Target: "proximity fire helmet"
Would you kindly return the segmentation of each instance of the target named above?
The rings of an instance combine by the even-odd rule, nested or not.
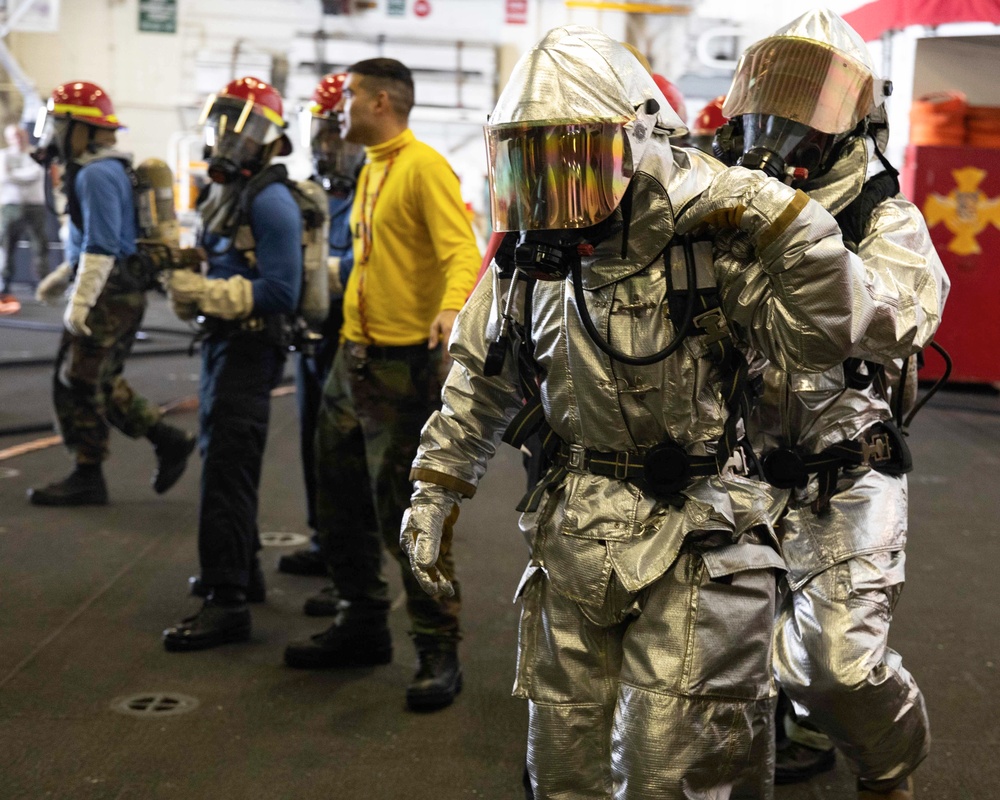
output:
[[[891,92],[891,83],[876,77],[876,70],[864,41],[840,16],[824,8],[807,12],[772,35],[750,46],[742,55],[721,113],[730,119],[741,118],[743,131],[743,165],[780,177],[793,168],[798,178],[820,174],[831,166],[835,145],[857,129],[862,122],[876,113]]]
[[[485,127],[493,230],[500,231],[580,230],[604,221],[614,212],[624,195],[655,130],[668,135],[683,135],[687,130],[651,77],[624,46],[595,29],[576,25],[553,29],[519,60]]]

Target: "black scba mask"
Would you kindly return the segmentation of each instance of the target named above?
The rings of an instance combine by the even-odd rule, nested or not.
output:
[[[771,176],[783,179],[789,169],[795,171],[791,176],[793,180],[804,180],[824,171],[836,140],[836,135],[824,133],[792,120],[775,116],[755,114],[743,115],[743,156],[739,164],[751,169],[760,169]]]
[[[365,159],[365,149],[360,145],[344,141],[340,136],[338,118],[334,115],[327,117],[313,116],[310,121],[310,138],[309,145],[312,152],[314,173],[327,193],[346,193],[352,191],[355,187],[358,175]]]
[[[207,163],[207,171],[210,178],[216,183],[225,184],[249,177],[264,168],[263,148],[255,143],[246,141],[241,141],[234,147],[223,148],[206,146],[204,150],[204,157]]]
[[[837,135],[824,133],[792,120],[772,115],[746,114],[728,122],[718,130],[713,143],[713,151],[718,158],[728,165],[737,164],[746,168],[760,170],[773,177],[795,184],[817,176],[829,169],[837,139]]]
[[[581,255],[592,253],[593,247],[581,236],[581,231],[563,230],[552,231],[522,231],[514,251],[514,267],[528,277],[536,280],[549,281],[558,281],[566,279],[575,263],[579,263]]]
[[[573,268],[581,264],[581,257],[593,254],[595,246],[616,233],[623,226],[619,214],[614,214],[596,225],[576,229],[538,230],[520,231],[514,251],[514,267],[525,276],[536,280],[549,281],[565,280],[572,272]],[[623,205],[630,208],[631,193],[627,192]]]

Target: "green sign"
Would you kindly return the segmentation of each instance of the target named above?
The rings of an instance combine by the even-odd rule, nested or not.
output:
[[[176,33],[177,27],[177,0],[138,0],[139,14],[139,32]]]
[[[406,0],[388,0],[387,12],[389,16],[405,16],[406,12]]]

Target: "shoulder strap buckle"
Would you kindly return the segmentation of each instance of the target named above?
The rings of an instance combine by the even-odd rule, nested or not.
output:
[[[873,434],[870,438],[860,437],[861,453],[862,459],[861,464],[864,466],[870,466],[874,464],[878,464],[891,458],[891,450],[889,436],[885,433]]]
[[[714,307],[698,315],[693,318],[693,325],[706,334],[706,342],[710,344],[726,339],[730,337],[727,320],[719,307]]]

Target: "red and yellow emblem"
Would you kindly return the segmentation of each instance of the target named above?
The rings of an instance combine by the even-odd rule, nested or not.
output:
[[[947,246],[948,251],[964,256],[982,253],[976,237],[991,224],[1000,229],[1000,197],[988,198],[979,187],[987,174],[985,170],[970,166],[951,171],[957,187],[946,196],[930,192],[925,202],[923,213],[929,229],[941,223],[955,236]]]

